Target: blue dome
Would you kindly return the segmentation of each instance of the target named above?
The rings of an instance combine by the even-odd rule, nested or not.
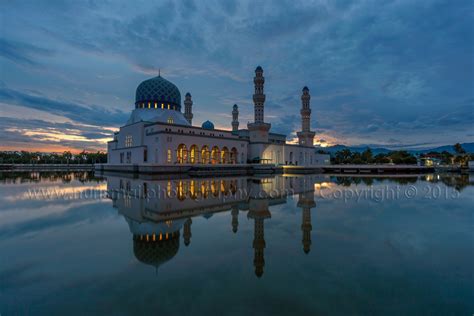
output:
[[[144,81],[136,88],[136,100],[135,104],[136,106],[141,103],[147,104],[149,102],[154,103],[156,102],[161,104],[162,103],[170,104],[175,106],[176,110],[181,111],[181,95],[179,90],[174,84],[160,76],[158,76]]]
[[[202,128],[205,129],[210,130],[214,130],[214,124],[208,120],[206,121],[202,124]]]

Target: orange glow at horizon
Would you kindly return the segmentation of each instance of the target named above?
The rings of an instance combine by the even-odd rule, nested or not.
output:
[[[90,139],[80,134],[80,130],[71,129],[64,132],[52,128],[44,129],[35,129],[35,130],[16,128],[11,128],[6,130],[6,131],[30,137],[31,141],[16,142],[8,145],[0,145],[0,150],[7,151],[20,151],[22,150],[38,152],[60,152],[69,151],[75,154],[84,151],[105,151],[107,142],[113,139],[107,133],[103,132],[104,138]],[[61,143],[65,141],[69,141],[86,143],[89,145],[67,146]],[[51,142],[54,144],[41,144],[38,142]],[[104,128],[104,130],[109,131],[109,128]]]

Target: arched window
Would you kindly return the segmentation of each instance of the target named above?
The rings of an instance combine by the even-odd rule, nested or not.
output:
[[[192,145],[190,149],[189,158],[189,162],[192,164],[198,163],[198,147],[196,145]]]
[[[211,194],[212,192],[213,196],[218,197],[219,195],[219,190],[218,185],[215,180],[212,180],[211,183]]]
[[[220,152],[218,147],[216,146],[214,146],[211,151],[211,162],[212,164],[216,164],[220,163]]]
[[[207,198],[209,194],[209,183],[206,179],[206,181],[202,181],[201,184],[201,191],[203,198]]]
[[[171,149],[168,149],[167,152],[167,162],[170,163],[172,162],[172,153]]]
[[[173,124],[174,122],[174,121],[172,117],[168,117],[167,122],[169,124]]]
[[[188,152],[187,151],[186,145],[182,144],[181,143],[178,147],[177,152],[177,159],[178,163],[182,164],[187,163],[188,156]]]
[[[210,154],[209,147],[206,145],[204,145],[201,150],[201,163],[204,164],[209,164],[210,162]]]
[[[237,159],[238,155],[237,150],[235,147],[233,147],[230,152],[230,162],[231,164],[235,164],[237,163]]]
[[[196,183],[196,180],[191,180],[189,184],[189,195],[191,199],[196,199],[198,196],[198,192],[199,188]]]
[[[227,147],[223,147],[222,151],[221,152],[221,163],[225,164],[228,163],[229,163],[229,151]]]
[[[178,180],[177,191],[177,196],[178,200],[183,201],[186,197],[186,183],[184,181],[180,180],[179,182]]]
[[[167,196],[168,198],[172,196],[172,186],[171,181],[168,181],[167,184],[167,190],[166,188]]]

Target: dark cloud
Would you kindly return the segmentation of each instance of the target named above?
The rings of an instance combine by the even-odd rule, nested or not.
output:
[[[137,83],[156,72],[158,68],[184,91],[191,91],[196,104],[195,121],[211,119],[206,113],[224,113],[223,107],[239,102],[242,117],[252,117],[251,101],[253,70],[260,63],[265,71],[266,112],[275,132],[291,134],[299,128],[300,90],[305,84],[311,89],[313,113],[312,128],[346,143],[385,143],[387,139],[398,139],[401,143],[473,141],[467,132],[474,123],[472,112],[474,93],[474,31],[471,17],[472,1],[463,0],[452,2],[383,1],[278,1],[274,2],[236,1],[221,2],[184,0],[153,3],[110,2],[1,2],[0,10],[3,27],[0,31],[0,66],[3,71],[0,77],[0,101],[58,114],[79,123],[120,126],[125,122]],[[213,120],[218,125],[231,126],[225,116],[219,115]],[[85,135],[93,139],[101,135],[91,132]]]
[[[103,149],[105,144],[101,140],[113,137],[112,131],[104,129],[99,126],[87,126],[70,123],[58,123],[36,119],[37,120],[33,120],[4,117],[0,117],[0,133],[3,144],[18,144],[18,146],[23,146],[20,144],[31,143],[37,145],[42,145],[47,148],[53,145],[61,145],[67,147],[91,150],[96,150]],[[64,136],[74,136],[76,139],[69,139]],[[34,133],[26,136],[26,132]]]
[[[24,43],[7,40],[3,38],[0,38],[0,56],[16,63],[23,66],[38,66],[37,58],[46,56],[50,56],[54,53],[51,50]]]
[[[5,87],[0,87],[0,102],[40,110],[49,113],[66,117],[76,122],[87,124],[90,124],[112,126],[125,123],[129,113],[116,111],[110,111],[94,104],[89,106],[63,101],[53,100],[45,97],[26,93]]]

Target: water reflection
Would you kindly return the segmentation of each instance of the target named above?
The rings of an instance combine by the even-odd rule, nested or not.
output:
[[[0,298],[3,314],[21,314],[22,310],[45,315],[72,313],[86,314],[156,314],[187,314],[190,309],[188,302],[193,302],[194,313],[271,314],[420,314],[465,314],[473,310],[472,230],[473,182],[469,175],[439,174],[404,177],[344,177],[340,175],[252,177],[180,178],[107,174],[102,176],[86,173],[0,173],[0,252],[6,260],[0,260]],[[410,188],[418,188],[419,195],[408,198],[404,195],[378,200],[369,194],[358,197],[355,193],[396,191],[399,186],[402,192]],[[61,194],[30,196],[30,189],[50,189]],[[451,194],[425,197],[426,188],[435,193],[438,188]],[[81,194],[90,190],[104,190],[103,198]],[[274,304],[276,297],[285,299],[286,310]],[[245,303],[235,305],[236,299]]]
[[[128,223],[133,240],[133,249],[135,257],[142,263],[153,266],[157,270],[159,266],[173,259],[180,249],[180,235],[183,230],[183,244],[188,247],[191,243],[193,217],[202,216],[208,218],[215,213],[230,211],[232,233],[238,233],[239,215],[246,212],[248,218],[254,221],[253,241],[254,257],[253,262],[256,276],[260,277],[264,274],[266,244],[265,237],[265,220],[271,218],[270,206],[287,203],[287,197],[295,195],[299,197],[297,206],[302,209],[302,219],[301,223],[303,252],[309,253],[311,245],[311,209],[316,206],[314,198],[314,184],[319,176],[283,177],[250,177],[159,180],[148,180],[128,178],[121,176],[107,176],[108,191],[115,207]]]
[[[75,180],[81,183],[90,182],[100,182],[104,180],[102,177],[96,175],[92,172],[88,171],[66,172],[57,171],[45,172],[13,172],[9,171],[1,172],[0,170],[0,183],[7,184],[37,183],[44,182],[54,182],[69,183]]]

